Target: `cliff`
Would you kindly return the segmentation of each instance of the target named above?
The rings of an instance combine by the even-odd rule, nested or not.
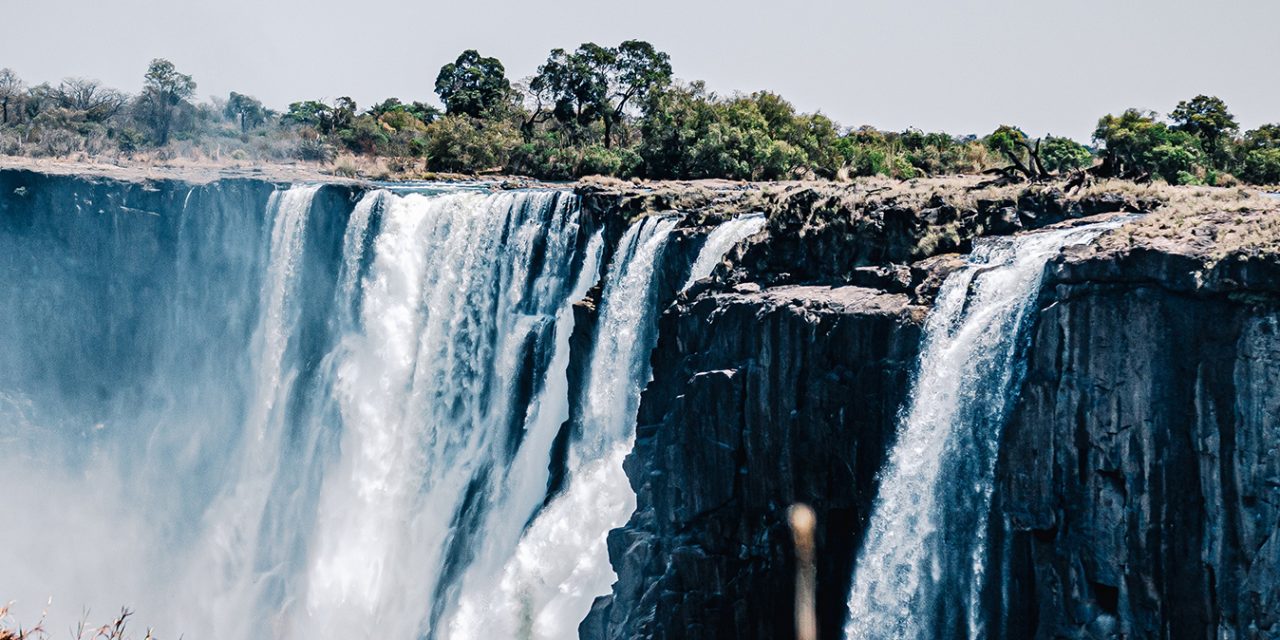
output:
[[[704,197],[707,212],[737,201],[769,214],[769,228],[737,249],[715,275],[666,311],[654,360],[655,377],[643,396],[636,447],[626,466],[640,503],[630,523],[610,536],[610,552],[620,580],[580,629],[584,638],[792,638],[793,567],[784,511],[794,501],[809,502],[818,512],[818,609],[821,638],[842,638],[851,568],[911,376],[927,305],[956,259],[981,235],[1016,232],[1079,217],[1122,212],[1157,212],[1051,264],[1029,349],[1027,383],[1007,432],[999,466],[993,535],[1000,543],[986,606],[1001,637],[1272,637],[1280,607],[1277,591],[1277,466],[1275,306],[1280,218],[1274,204],[1244,192],[1186,190],[1111,184],[1069,194],[1048,186],[983,194],[927,185],[890,188],[784,187],[737,190],[718,202]],[[651,192],[620,204],[625,209],[656,198]],[[662,207],[682,201],[668,194],[656,196]]]
[[[998,526],[1004,535],[1004,637],[1274,638],[1280,633],[1280,390],[1280,287],[1279,218],[1273,212],[1247,214],[1157,215],[1085,248],[1067,253],[1049,267],[1027,363],[1027,380],[1018,410],[1005,431],[998,485]]]

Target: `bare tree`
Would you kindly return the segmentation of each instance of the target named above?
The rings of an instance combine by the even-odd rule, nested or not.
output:
[[[128,101],[128,97],[119,91],[103,87],[99,81],[82,78],[67,78],[54,91],[54,98],[62,108],[82,112],[87,120],[95,122],[105,122],[120,113]]]
[[[0,70],[0,126],[20,122],[21,118],[21,106],[26,90],[25,84],[12,69],[5,68]]]

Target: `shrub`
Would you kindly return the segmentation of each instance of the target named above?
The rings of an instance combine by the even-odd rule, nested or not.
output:
[[[506,166],[511,150],[519,144],[520,134],[514,125],[505,121],[490,121],[463,115],[453,115],[440,118],[427,127],[426,134],[427,139],[426,146],[430,167],[435,170],[454,171],[499,169]]]
[[[316,138],[314,139],[305,139],[299,142],[295,152],[296,158],[306,161],[312,161],[327,164],[332,163],[338,153],[332,145],[325,143],[322,139]]]
[[[1264,184],[1275,185],[1280,184],[1280,147],[1275,148],[1259,149],[1249,152],[1245,157],[1242,174],[1243,179],[1256,184]]]

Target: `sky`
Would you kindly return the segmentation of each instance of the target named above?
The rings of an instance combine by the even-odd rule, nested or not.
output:
[[[1203,92],[1223,98],[1245,128],[1280,119],[1280,0],[794,0],[715,2],[700,0],[492,0],[487,2],[290,0],[0,0],[0,67],[11,67],[30,83],[85,76],[136,93],[149,60],[163,56],[196,78],[201,98],[237,91],[253,95],[278,110],[299,99],[330,99],[349,94],[363,107],[388,97],[436,102],[432,87],[439,68],[469,47],[503,61],[513,81],[531,76],[553,47],[571,49],[588,40],[608,46],[632,38],[646,40],[670,54],[677,79],[702,80],[717,94],[774,90],[805,111],[821,111],[843,125],[985,134],[1002,124],[1014,124],[1035,135],[1052,134],[1087,140],[1099,116],[1134,106],[1167,114],[1179,101]]]

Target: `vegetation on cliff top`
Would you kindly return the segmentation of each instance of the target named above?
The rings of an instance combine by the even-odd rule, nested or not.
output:
[[[1176,105],[1166,118],[1135,108],[1100,118],[1090,147],[1064,137],[1031,138],[1016,126],[1002,126],[984,136],[842,127],[821,113],[801,113],[779,95],[765,91],[724,96],[708,91],[704,83],[676,81],[668,55],[644,41],[630,40],[613,47],[586,43],[573,50],[553,49],[533,77],[513,84],[500,60],[467,50],[439,70],[433,87],[443,107],[391,98],[363,109],[349,98],[298,101],[278,113],[240,92],[205,103],[195,103],[196,81],[162,58],[151,62],[141,93],[134,97],[82,78],[28,87],[14,72],[0,69],[0,154],[16,156],[169,160],[180,158],[220,161],[269,162],[307,161],[332,167],[334,173],[354,177],[370,159],[378,160],[377,178],[440,172],[521,174],[543,179],[569,179],[589,175],[667,179],[724,178],[737,180],[830,179],[877,176],[905,179],[934,175],[1000,173],[1007,179],[1038,179],[1090,167],[1096,175],[1143,181],[1230,186],[1241,180],[1257,184],[1280,184],[1280,123],[1242,133],[1222,99],[1200,95]]]

